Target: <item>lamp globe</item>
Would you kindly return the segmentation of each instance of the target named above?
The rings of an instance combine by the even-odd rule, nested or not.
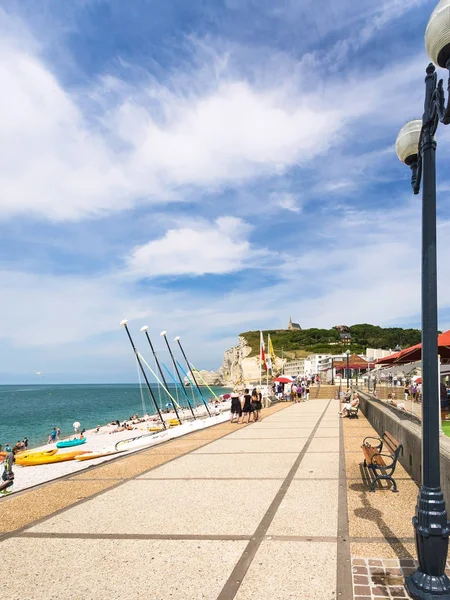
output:
[[[433,63],[445,69],[450,60],[450,0],[440,0],[430,17],[425,34],[425,42],[426,50]]]
[[[409,166],[417,160],[419,149],[420,134],[422,126],[422,120],[414,120],[407,123],[400,131],[397,137],[396,144],[396,152],[399,159],[404,163]]]

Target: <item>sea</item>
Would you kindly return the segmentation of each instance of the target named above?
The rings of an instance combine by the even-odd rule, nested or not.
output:
[[[48,435],[53,427],[60,427],[62,438],[73,433],[73,423],[77,421],[81,424],[81,428],[91,429],[115,420],[122,421],[137,413],[141,416],[146,413],[155,414],[155,408],[148,389],[137,384],[80,384],[76,385],[0,385],[0,442],[4,447],[6,443],[12,445],[27,436],[30,448],[47,443]],[[160,386],[150,386],[160,409],[170,408],[171,399]],[[179,388],[169,385],[169,391],[180,406],[188,407],[188,401]],[[191,404],[195,406],[203,405],[203,401],[195,388],[186,387],[185,392]],[[201,390],[206,402],[214,396],[209,389],[202,386]],[[210,388],[218,396],[229,392],[229,388],[217,387]]]

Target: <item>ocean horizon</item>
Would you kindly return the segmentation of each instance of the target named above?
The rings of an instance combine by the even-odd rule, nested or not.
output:
[[[35,384],[10,384],[0,385],[0,409],[2,416],[0,423],[0,442],[3,446],[7,443],[13,445],[26,436],[31,447],[46,443],[48,435],[53,427],[60,427],[62,438],[73,433],[73,422],[79,421],[82,428],[91,429],[115,420],[122,421],[137,413],[141,416],[146,413],[155,414],[153,401],[147,388],[136,383],[100,384],[55,384],[37,383]],[[152,384],[151,388],[160,409],[164,409],[171,400],[166,391],[157,384]],[[169,391],[181,407],[188,407],[188,400],[178,387],[169,385]],[[188,387],[183,389],[192,405],[199,406],[203,401],[195,388]],[[227,392],[229,388],[210,386],[217,396]],[[201,391],[207,402],[213,395],[208,388],[201,386]]]

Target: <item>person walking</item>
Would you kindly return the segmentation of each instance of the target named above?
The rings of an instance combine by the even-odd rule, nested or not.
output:
[[[410,390],[408,383],[405,383],[404,390],[404,396],[405,402],[407,402],[409,398]]]
[[[254,410],[252,406],[252,397],[249,392],[249,389],[245,389],[243,397],[243,406],[242,410],[243,414],[243,423],[246,421],[244,421],[246,414],[247,416],[247,423],[250,423],[250,417]]]
[[[55,426],[50,433],[48,437],[48,443],[54,443],[56,440],[57,434],[57,430]]]
[[[297,393],[298,389],[296,384],[294,382],[291,387],[291,401],[295,403],[297,403],[298,394]]]
[[[256,411],[257,413],[257,420],[261,421],[263,419],[261,418],[262,402],[263,398],[262,393],[260,388],[259,387],[256,389],[257,395]]]
[[[3,470],[0,486],[0,495],[6,495],[12,492],[8,489],[13,486],[14,480],[14,473],[13,471],[14,455],[8,443],[5,448],[6,454],[3,462],[4,464],[4,472]]]
[[[242,407],[240,397],[238,392],[236,388],[234,388],[231,394],[231,417],[230,422],[240,423],[242,418]]]

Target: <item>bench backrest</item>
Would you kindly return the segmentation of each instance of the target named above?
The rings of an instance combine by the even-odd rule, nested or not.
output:
[[[382,437],[383,445],[397,458],[400,453],[402,446],[399,441],[395,438],[388,432],[384,432]]]

